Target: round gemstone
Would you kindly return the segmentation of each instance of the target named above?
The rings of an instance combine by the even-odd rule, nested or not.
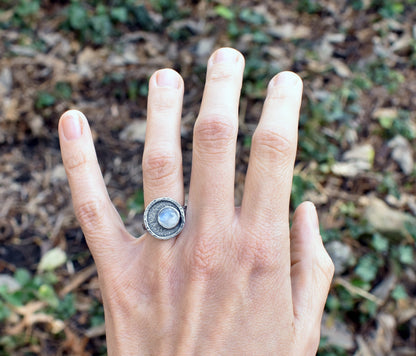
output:
[[[167,229],[171,229],[178,225],[178,224],[180,220],[180,216],[179,212],[174,208],[169,206],[162,208],[158,214],[158,221],[161,226]]]

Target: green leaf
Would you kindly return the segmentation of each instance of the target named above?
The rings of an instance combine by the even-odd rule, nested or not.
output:
[[[219,15],[221,17],[225,18],[225,19],[230,21],[234,19],[235,18],[235,14],[231,9],[227,7],[222,5],[219,5],[215,7],[214,10],[218,16]]]
[[[93,39],[94,43],[99,44],[103,43],[111,34],[113,28],[109,16],[106,14],[102,14],[95,16],[90,19],[90,22],[94,31],[93,35]]]
[[[128,19],[128,12],[126,7],[114,7],[116,8],[112,8],[110,12],[111,18],[116,21],[123,23],[126,23]]]
[[[396,301],[399,300],[403,300],[408,298],[408,295],[403,285],[400,284],[396,286],[392,292],[392,296]]]
[[[36,287],[40,287],[40,285],[45,284],[53,285],[57,283],[59,279],[58,278],[57,274],[52,271],[53,270],[47,270],[49,271],[45,271],[40,277],[39,275],[39,279],[36,285],[38,286]]]
[[[243,21],[250,24],[257,25],[261,25],[266,23],[266,19],[263,15],[256,12],[251,9],[247,8],[243,8],[240,13],[239,18]]]
[[[93,327],[97,326],[102,325],[105,323],[104,314],[104,310],[102,304],[97,302],[92,305],[92,306],[88,313],[90,317],[90,326]]]
[[[76,30],[84,30],[87,28],[88,24],[88,16],[86,10],[83,5],[82,5],[78,2],[74,2],[70,5],[68,13],[68,18],[70,27]]]
[[[339,299],[335,297],[336,296],[330,294],[327,299],[325,307],[330,311],[338,310],[341,307]]]
[[[14,274],[14,279],[15,277],[16,281],[20,283],[20,285],[24,286],[30,282],[32,277],[30,273],[30,272],[25,269],[21,268],[20,268],[16,270]]]
[[[75,296],[72,294],[67,294],[60,302],[59,300],[59,304],[55,312],[60,319],[65,320],[66,320],[70,318],[76,313],[75,300]]]
[[[368,300],[366,300],[362,302],[359,308],[360,310],[361,311],[372,316],[373,317],[377,314],[378,308],[377,302],[376,304],[375,302]]]
[[[35,103],[35,107],[38,109],[41,109],[50,106],[54,105],[56,100],[54,96],[49,93],[45,92],[39,92],[38,95],[37,99]]]
[[[375,250],[379,252],[385,252],[388,250],[389,246],[389,242],[387,238],[385,238],[379,234],[377,233],[373,235],[372,240],[372,244]]]
[[[58,82],[55,86],[55,92],[56,96],[60,98],[65,100],[69,100],[71,98],[72,94],[72,89],[70,84],[66,82]]]
[[[97,15],[99,16],[103,15],[107,15],[108,14],[108,10],[107,6],[106,6],[103,4],[99,3],[96,7],[96,9],[95,10]]]
[[[376,258],[372,255],[365,255],[360,259],[358,264],[356,268],[355,269],[355,273],[365,282],[370,282],[374,280],[377,274],[378,270],[378,266]]]
[[[150,16],[145,6],[144,5],[140,5],[133,8],[132,11],[135,19],[135,23],[141,28],[146,31],[151,31],[155,29],[156,25]]]
[[[351,5],[354,10],[359,10],[363,9],[364,5],[362,0],[352,0],[352,1]]]
[[[10,314],[10,310],[0,299],[0,321],[1,321],[8,318]]]
[[[309,181],[304,179],[302,176],[295,174],[293,177],[291,196],[291,202],[294,207],[296,207],[303,201],[303,197],[305,193],[309,190],[313,189],[314,187],[313,183]]]
[[[54,248],[45,253],[45,254],[42,258],[38,266],[38,270],[41,271],[51,271],[55,269],[65,263],[67,259],[66,253],[64,251],[59,248]]]
[[[388,129],[392,128],[394,121],[397,118],[391,117],[381,117],[378,119],[381,127],[388,130]]]
[[[299,12],[306,12],[310,14],[317,13],[321,8],[321,7],[317,1],[318,0],[298,0],[298,6],[297,8]]]
[[[405,225],[405,226],[407,230],[411,236],[415,241],[416,243],[416,225],[411,223],[412,222],[407,222]]]
[[[38,291],[38,296],[40,300],[45,302],[50,306],[54,308],[57,308],[59,304],[59,300],[52,286],[46,284],[42,284],[44,285],[41,285]]]
[[[40,7],[39,0],[20,0],[18,5],[15,10],[16,15],[20,16],[21,17],[25,17],[34,14],[38,12]]]
[[[387,193],[392,195],[398,199],[400,198],[400,190],[397,183],[396,182],[394,177],[391,173],[387,172],[386,172],[383,177],[381,183],[377,186],[377,190],[383,193]]]
[[[253,34],[253,41],[257,43],[264,44],[266,44],[270,42],[271,41],[269,36],[265,33],[261,31],[255,31]]]
[[[9,293],[6,286],[0,286],[0,296],[8,303],[15,306],[19,306],[23,305],[26,301],[27,297],[26,293],[24,293],[20,290],[12,293]]]
[[[144,211],[144,194],[143,190],[139,189],[128,201],[127,204],[130,210],[136,213],[140,213]]]
[[[245,135],[243,139],[243,146],[246,148],[250,148],[252,143],[252,136],[250,135]]]
[[[181,14],[176,0],[152,0],[150,1],[154,9],[159,12],[162,13],[164,20],[168,20],[168,21],[180,18]]]
[[[407,265],[413,265],[414,261],[413,248],[414,247],[406,245],[404,246],[400,246],[398,247],[399,257],[400,262]]]

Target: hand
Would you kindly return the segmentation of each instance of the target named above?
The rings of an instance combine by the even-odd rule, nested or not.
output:
[[[316,211],[312,203],[303,203],[296,210],[291,231],[289,227],[289,202],[297,140],[297,129],[302,90],[302,79],[290,72],[282,72],[271,80],[260,121],[253,138],[241,209],[234,206],[234,178],[239,98],[245,58],[235,50],[223,47],[209,58],[204,96],[194,130],[192,171],[185,227],[178,237],[163,242],[146,233],[138,240],[128,233],[108,196],[97,160],[87,120],[79,111],[68,111],[61,117],[59,128],[62,156],[71,189],[75,211],[97,266],[105,313],[108,355],[315,355],[319,342],[321,317],[333,273],[333,265],[322,244]],[[180,119],[184,86],[182,78],[174,70],[164,69],[153,74],[149,84],[148,117],[145,147],[143,157],[143,173],[145,206],[158,197],[170,197],[184,204],[180,134]]]

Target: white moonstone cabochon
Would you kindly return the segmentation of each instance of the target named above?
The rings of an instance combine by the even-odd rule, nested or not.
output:
[[[157,217],[158,221],[160,225],[167,229],[171,229],[177,226],[180,220],[180,216],[179,212],[175,209],[173,207],[167,206],[160,210]]]

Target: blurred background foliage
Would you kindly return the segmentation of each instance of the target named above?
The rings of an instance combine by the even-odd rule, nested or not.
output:
[[[323,239],[336,265],[336,274],[325,311],[319,355],[415,355],[416,335],[416,211],[414,158],[416,129],[416,5],[416,0],[383,0],[211,1],[135,0],[91,1],[1,0],[0,6],[0,199],[0,355],[105,355],[104,320],[95,267],[73,215],[64,171],[60,159],[56,128],[59,115],[68,108],[82,109],[90,120],[99,157],[110,194],[130,231],[138,236],[141,232],[143,198],[140,164],[145,132],[147,81],[154,70],[171,66],[183,75],[186,87],[182,127],[185,183],[189,184],[193,126],[201,98],[207,57],[219,46],[233,46],[245,54],[246,64],[240,109],[240,129],[237,146],[236,187],[236,205],[240,202],[253,131],[259,117],[268,80],[280,70],[293,70],[301,75],[305,87],[299,134],[299,147],[292,192],[292,209],[305,199],[313,201],[319,209]]]

